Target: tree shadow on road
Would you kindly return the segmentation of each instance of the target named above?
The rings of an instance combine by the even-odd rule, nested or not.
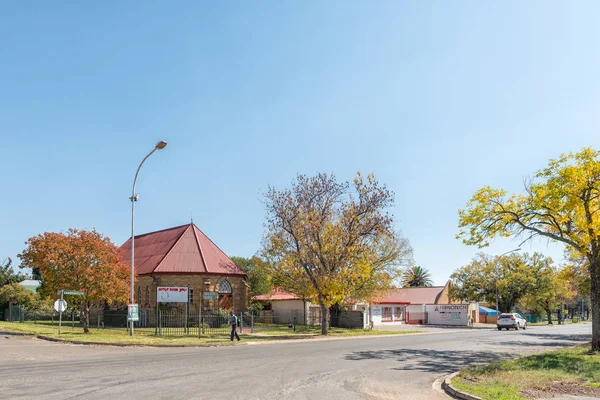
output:
[[[514,358],[514,353],[501,353],[481,351],[444,351],[417,349],[398,349],[396,350],[364,351],[355,352],[347,355],[344,359],[353,361],[368,360],[385,360],[394,359],[400,364],[393,370],[415,370],[439,373],[449,373],[465,367],[495,361],[501,359]]]
[[[528,337],[535,337],[540,339],[553,340],[563,342],[568,342],[574,344],[578,344],[575,342],[585,342],[591,340],[591,332],[588,334],[569,334],[547,333],[532,333],[528,332],[523,336]]]

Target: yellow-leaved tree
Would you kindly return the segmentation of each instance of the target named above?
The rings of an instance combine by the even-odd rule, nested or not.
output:
[[[267,211],[266,230],[263,242],[263,253],[270,265],[275,285],[294,293],[299,297],[311,300],[320,305],[322,334],[328,334],[329,307],[350,300],[368,300],[379,295],[391,286],[392,281],[398,277],[402,266],[410,262],[411,250],[408,241],[397,234],[393,227],[393,217],[385,211],[393,204],[393,194],[372,175],[365,177],[359,173],[352,184],[346,182],[338,183],[333,175],[319,174],[313,177],[298,175],[289,189],[277,190],[271,186],[264,198]]]
[[[485,247],[496,237],[517,237],[524,236],[524,242],[539,237],[565,244],[569,250],[589,261],[589,274],[591,282],[592,334],[592,350],[600,350],[600,153],[592,148],[584,148],[580,152],[563,155],[557,159],[550,160],[548,166],[535,174],[534,178],[525,182],[525,193],[507,197],[507,192],[487,186],[477,191],[468,203],[466,209],[459,211],[459,224],[460,232],[458,236],[465,244]]]

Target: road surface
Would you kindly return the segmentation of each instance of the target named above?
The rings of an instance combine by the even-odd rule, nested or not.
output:
[[[192,348],[133,348],[101,347],[61,344],[14,336],[0,336],[0,399],[84,399],[88,400],[147,399],[325,399],[442,399],[448,397],[432,389],[432,383],[437,378],[472,364],[571,345],[591,340],[591,323],[563,326],[534,326],[525,331],[500,331],[489,329],[441,329],[436,333],[387,337],[367,337],[252,344],[241,342],[232,347]]]

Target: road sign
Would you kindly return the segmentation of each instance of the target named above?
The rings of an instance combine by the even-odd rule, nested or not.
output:
[[[67,303],[66,301],[62,299],[59,299],[55,301],[54,305],[54,309],[58,312],[63,312],[65,311],[67,307]]]
[[[203,299],[206,300],[216,300],[218,297],[218,292],[203,292]]]
[[[138,304],[129,304],[128,307],[128,321],[139,321],[139,308]]]
[[[59,296],[60,294],[67,295],[73,295],[80,296],[84,295],[84,292],[77,291],[71,290],[59,290],[58,292]]]

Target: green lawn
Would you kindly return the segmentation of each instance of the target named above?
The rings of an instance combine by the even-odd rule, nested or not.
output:
[[[600,353],[592,353],[589,345],[582,347],[578,347],[543,353],[508,361],[499,361],[485,366],[466,368],[452,381],[452,385],[462,391],[478,396],[483,399],[504,400],[517,400],[568,394],[575,395],[600,396]]]
[[[110,344],[159,345],[212,345],[216,344],[225,345],[231,344],[229,340],[229,334],[223,334],[199,337],[195,335],[185,336],[155,336],[155,328],[136,328],[132,338],[125,328],[117,329],[102,329],[90,328],[89,334],[84,334],[82,328],[76,324],[73,329],[70,322],[64,323],[61,330],[61,335],[58,335],[58,326],[56,322],[53,324],[47,320],[36,324],[30,322],[22,323],[0,322],[0,331],[8,331],[19,332],[32,335],[42,335],[47,337],[65,340],[103,343]],[[286,325],[260,325],[254,334],[242,334],[243,340],[254,341],[301,338],[312,338],[320,336],[320,327],[297,326],[295,331]],[[330,328],[330,336],[347,336],[393,334],[414,333],[419,331],[378,331],[359,329]]]

